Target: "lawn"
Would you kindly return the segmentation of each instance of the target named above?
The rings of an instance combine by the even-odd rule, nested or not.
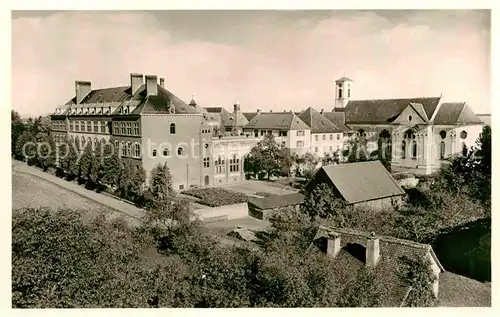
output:
[[[69,208],[83,210],[87,211],[89,216],[93,217],[100,214],[104,214],[112,218],[122,216],[122,214],[115,211],[89,199],[83,197],[68,190],[62,188],[52,183],[31,175],[25,174],[16,171],[12,171],[12,209],[27,208],[48,207],[53,209],[64,208]]]
[[[462,276],[449,272],[445,272],[440,275],[439,297],[438,306],[445,307],[491,307],[491,284],[487,283],[482,283],[478,281]]]

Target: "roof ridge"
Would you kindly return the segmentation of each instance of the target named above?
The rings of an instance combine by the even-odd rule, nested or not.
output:
[[[442,97],[399,97],[395,98],[383,98],[365,99],[352,99],[348,101],[369,101],[388,100],[402,100],[421,99],[439,99]]]
[[[424,250],[432,249],[432,245],[416,242],[411,240],[403,239],[385,235],[379,235],[375,234],[375,237],[381,240],[392,243],[408,246]],[[354,229],[348,228],[332,227],[320,225],[318,229],[321,229],[326,231],[330,230],[339,233],[349,234],[366,237],[366,238],[373,237],[371,233],[365,231]]]

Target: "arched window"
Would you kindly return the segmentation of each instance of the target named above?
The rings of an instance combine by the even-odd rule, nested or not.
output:
[[[446,146],[444,141],[441,141],[440,144],[440,158],[442,161],[445,157]]]
[[[215,169],[215,173],[218,174],[224,174],[225,172],[225,160],[220,156],[219,155],[215,161],[214,160]]]
[[[183,148],[181,147],[180,146],[177,150],[177,152],[179,156],[183,155]]]
[[[132,147],[132,146],[131,142],[127,142],[127,156],[131,157]]]
[[[163,151],[163,156],[168,157],[169,155],[169,149],[168,148],[164,148]]]
[[[462,132],[461,130],[460,137],[462,139],[466,139],[467,137],[467,133],[464,129]]]
[[[445,139],[447,135],[446,131],[443,130],[442,129],[439,133],[442,139]]]
[[[83,148],[85,147],[85,139],[82,135],[81,138],[80,146]]]
[[[122,141],[121,144],[121,149],[122,155],[123,157],[127,156],[127,147],[124,141]]]
[[[230,160],[230,172],[238,172],[239,170],[239,157],[237,155],[233,155],[231,159]]]
[[[401,147],[402,153],[401,158],[404,159],[406,158],[406,142],[403,140],[401,144],[402,144]]]
[[[417,157],[417,143],[418,142],[414,141],[412,143],[412,159],[416,159]]]
[[[135,142],[133,145],[133,153],[134,157],[139,158],[141,156],[140,145],[139,143]]]
[[[176,127],[174,123],[171,123],[170,126],[170,134],[175,134],[176,132]]]
[[[158,150],[154,149],[152,151],[152,156],[155,157],[156,157],[157,153],[157,151]]]

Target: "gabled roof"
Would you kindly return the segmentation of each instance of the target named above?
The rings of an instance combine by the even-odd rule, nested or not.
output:
[[[299,118],[292,112],[278,112],[262,113],[262,112],[252,118],[245,128],[258,129],[271,129],[294,130],[300,130],[309,129],[309,127]]]
[[[398,277],[398,270],[401,269],[400,258],[405,256],[414,259],[418,258],[425,259],[430,255],[443,273],[444,269],[437,258],[431,246],[407,240],[399,239],[387,236],[377,236],[379,244],[380,259],[374,271],[375,277],[382,285],[385,291],[384,296],[381,297],[383,307],[398,307],[403,304],[408,288]],[[366,232],[344,228],[335,228],[320,226],[317,231],[315,236],[306,254],[326,254],[326,248],[328,233],[332,231],[340,235],[340,243],[342,248],[332,261],[332,270],[335,270],[335,279],[339,282],[348,281],[354,279],[360,270],[365,267],[366,244],[370,234]]]
[[[259,113],[257,112],[243,112],[243,114],[248,121],[250,121]]]
[[[352,100],[348,102],[345,108],[345,124],[365,123],[370,124],[378,124],[389,123],[393,121],[410,103],[421,104],[426,114],[427,118],[431,118],[440,101],[440,97],[434,97],[430,98],[416,98],[394,99],[361,100]]]
[[[140,101],[140,103],[134,110],[130,112],[131,115],[144,114],[165,114],[170,113],[170,107],[173,106],[176,114],[202,113],[202,109],[198,105],[192,106],[188,105],[168,90],[157,84],[157,95],[146,96],[146,91],[145,86],[143,83],[132,95],[131,86],[115,87],[92,90],[89,93],[82,101],[80,104],[76,105],[75,101],[75,97],[68,101],[66,105],[72,105],[69,107],[84,106],[87,104],[104,103],[121,103],[133,100]],[[119,106],[113,114],[118,114]]]
[[[336,82],[343,81],[353,81],[351,79],[344,76],[345,77],[339,78],[341,79],[336,80]]]
[[[293,194],[279,195],[271,195],[267,197],[262,198],[254,197],[249,197],[248,203],[256,207],[261,210],[271,209],[283,207],[294,206],[303,203],[304,199],[304,195],[299,193],[291,193]]]
[[[349,128],[349,127],[345,125],[345,113],[343,112],[323,112],[323,116],[325,117],[335,125],[343,132],[349,132],[353,130]]]
[[[343,131],[329,120],[321,114],[314,109],[309,107],[297,116],[311,128],[311,133],[342,133]]]
[[[434,119],[433,124],[440,124],[444,125],[449,124],[484,124],[474,113],[466,103],[462,102],[463,103],[443,103],[439,109]]]
[[[405,195],[404,191],[397,182],[379,161],[365,161],[367,162],[350,163],[335,165],[330,165],[322,166],[320,170],[315,177],[322,171],[326,174],[328,178],[348,204],[352,204],[367,201],[396,196]]]
[[[422,104],[420,103],[415,103],[411,102],[410,105],[419,115],[425,122],[428,122],[429,120],[426,114]]]

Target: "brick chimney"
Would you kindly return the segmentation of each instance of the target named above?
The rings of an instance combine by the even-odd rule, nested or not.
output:
[[[370,236],[369,236],[367,240],[366,251],[366,266],[370,267],[374,267],[378,264],[380,257],[380,255],[379,238],[374,235],[376,234],[372,232]]]
[[[327,255],[332,258],[335,258],[341,249],[341,239],[340,234],[336,232],[330,231],[329,233],[328,231],[327,244]]]
[[[134,94],[137,90],[143,83],[143,74],[135,73],[131,73],[130,76],[130,83],[132,94]]]
[[[90,93],[91,89],[91,82],[89,81],[75,81],[75,88],[76,104],[80,104],[83,99]]]
[[[147,75],[145,76],[146,88],[146,94],[147,96],[152,95],[157,95],[158,91],[157,84],[158,86],[157,80],[157,76],[155,75]]]
[[[161,87],[164,88],[165,88],[165,79],[164,78],[160,78],[159,81]]]

